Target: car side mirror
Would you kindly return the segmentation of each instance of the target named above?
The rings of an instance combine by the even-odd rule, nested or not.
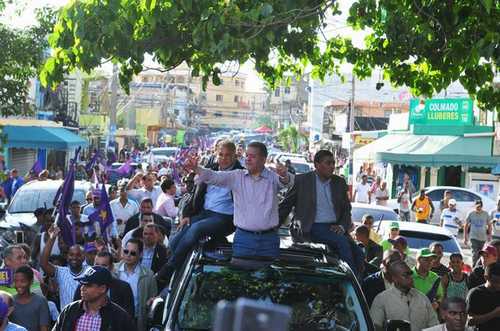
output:
[[[158,297],[153,300],[148,315],[148,321],[149,319],[148,325],[151,327],[161,327],[162,323],[165,303],[164,299],[162,297]]]
[[[405,320],[387,320],[386,322],[385,331],[411,331],[411,323]]]

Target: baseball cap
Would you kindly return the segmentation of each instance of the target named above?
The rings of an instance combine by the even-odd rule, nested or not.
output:
[[[496,247],[490,244],[486,243],[484,245],[479,253],[479,254],[483,255],[481,254],[485,253],[489,255],[497,256],[497,252]]]
[[[110,285],[112,281],[112,276],[109,270],[104,267],[100,266],[92,266],[86,270],[83,276],[73,278],[81,284],[89,284],[106,285]]]
[[[407,246],[407,239],[402,236],[397,236],[396,238],[392,239],[388,239],[389,242],[394,245],[396,244],[400,244],[404,246]]]
[[[456,205],[457,203],[455,199],[451,199],[448,201],[448,205]]]
[[[395,229],[395,228],[399,229],[399,223],[397,222],[392,222],[390,225],[390,229]]]
[[[436,257],[436,254],[432,253],[432,251],[428,248],[423,248],[419,250],[417,254],[417,258],[422,257],[426,258],[427,257]]]

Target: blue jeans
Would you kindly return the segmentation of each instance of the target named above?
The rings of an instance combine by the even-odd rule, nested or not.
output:
[[[191,218],[191,224],[185,227],[180,231],[173,235],[169,242],[169,246],[171,250],[172,254],[168,262],[170,266],[176,269],[181,266],[190,250],[204,237],[209,236],[226,236],[234,232],[233,215],[223,214],[208,210],[203,210],[201,213]]]
[[[360,268],[363,264],[364,257],[361,249],[347,238],[346,235],[333,232],[330,228],[332,224],[326,223],[314,223],[311,228],[310,236],[312,242],[325,244],[336,250],[340,258],[347,263],[355,274],[358,274]]]
[[[279,257],[279,253],[280,239],[277,231],[273,231],[263,234],[256,234],[237,228],[235,234],[233,241],[233,257],[266,257],[275,258]]]

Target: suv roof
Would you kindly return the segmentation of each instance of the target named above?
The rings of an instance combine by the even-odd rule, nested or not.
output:
[[[53,189],[57,190],[61,185],[63,182],[63,180],[53,180],[50,179],[42,181],[34,180],[27,183],[26,183],[19,188],[19,190],[27,190],[25,189],[34,190],[42,190]],[[91,186],[91,183],[86,181],[80,181],[76,180],[75,183],[75,188],[80,188],[89,189],[87,188]]]

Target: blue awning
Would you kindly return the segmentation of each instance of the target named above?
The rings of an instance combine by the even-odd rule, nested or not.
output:
[[[6,139],[5,146],[8,148],[51,149],[60,150],[68,150],[76,148],[79,146],[84,147],[88,145],[87,141],[69,130],[61,127],[47,127],[25,126],[7,126],[2,127],[2,132]]]

